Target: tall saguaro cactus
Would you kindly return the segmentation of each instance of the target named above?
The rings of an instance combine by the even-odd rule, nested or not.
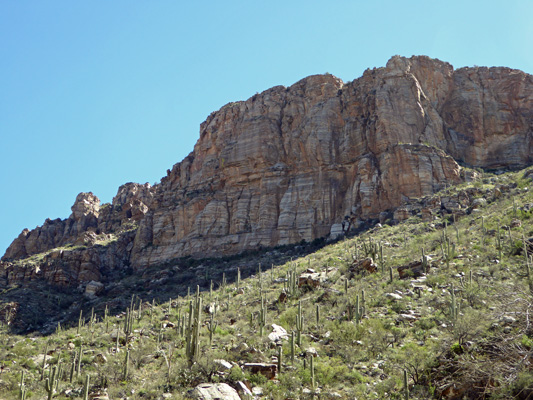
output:
[[[199,354],[199,336],[201,324],[201,317],[202,299],[199,292],[199,286],[197,286],[196,296],[194,300],[190,300],[189,309],[189,316],[187,332],[186,339],[186,354],[188,359],[191,364],[196,360]]]
[[[266,322],[267,308],[265,302],[264,297],[261,297],[261,307],[259,315],[259,320],[260,336],[262,337],[264,333],[264,327],[266,326]]]
[[[301,334],[303,330],[304,324],[304,318],[302,314],[302,308],[301,299],[298,303],[298,313],[296,319],[297,339],[297,343],[301,348]]]

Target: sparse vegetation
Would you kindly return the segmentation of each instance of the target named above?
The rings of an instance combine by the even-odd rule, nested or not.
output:
[[[530,213],[533,195],[522,171],[493,176],[485,172],[482,181],[447,188],[438,195],[447,196],[469,187],[477,187],[486,203],[466,215],[423,222],[419,215],[394,226],[377,226],[356,236],[326,246],[313,253],[269,269],[256,264],[242,270],[232,266],[233,259],[227,259],[227,270],[216,271],[192,259],[173,284],[191,289],[158,304],[143,286],[144,281],[162,279],[163,272],[177,267],[171,264],[146,272],[144,277],[132,274],[122,277],[121,288],[130,288],[137,296],[125,299],[121,290],[102,294],[109,303],[110,314],[98,309],[72,318],[72,326],[61,326],[47,336],[12,334],[5,324],[0,331],[0,391],[2,399],[83,398],[97,392],[108,392],[109,398],[162,399],[165,392],[173,399],[185,398],[188,390],[202,382],[225,382],[235,387],[239,381],[261,389],[264,399],[308,398],[417,399],[441,398],[493,399],[530,398],[533,392],[532,352],[533,330],[530,322],[533,305],[528,238],[533,234]],[[245,362],[272,364],[281,369],[273,380],[245,368]],[[363,275],[349,273],[353,263],[369,255],[377,264],[376,272]],[[397,268],[421,259],[427,274],[399,279]],[[309,268],[325,274],[318,287],[298,286],[298,276]],[[287,335],[275,344],[269,336],[274,323],[287,331]],[[500,184],[510,188],[505,194],[493,195]],[[42,254],[25,261],[38,264]],[[231,365],[225,368],[219,360],[224,360]]]

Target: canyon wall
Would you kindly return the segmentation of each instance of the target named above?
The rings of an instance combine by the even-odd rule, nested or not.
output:
[[[137,269],[185,256],[202,257],[235,254],[246,250],[312,240],[329,235],[345,218],[353,226],[360,220],[379,217],[381,212],[394,209],[410,199],[419,198],[462,180],[461,165],[486,168],[518,168],[532,164],[533,106],[533,77],[521,71],[501,67],[489,68],[482,67],[454,69],[450,64],[423,56],[407,58],[395,56],[384,67],[365,71],[362,77],[347,83],[329,74],[310,76],[289,87],[276,86],[245,101],[228,104],[210,115],[200,126],[200,137],[193,150],[183,161],[175,165],[156,187],[128,186],[111,206],[103,207],[92,197],[85,193],[70,218],[64,221],[47,221],[43,227],[23,232],[7,250],[4,261],[23,258],[76,240],[88,231],[98,235],[117,231],[131,219],[137,224],[131,245],[121,246],[125,262]]]

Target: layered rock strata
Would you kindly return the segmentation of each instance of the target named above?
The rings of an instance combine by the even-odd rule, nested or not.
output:
[[[533,80],[531,75],[507,68],[465,68],[454,70],[450,64],[425,57],[406,58],[395,56],[382,68],[367,70],[360,78],[346,84],[330,74],[310,76],[289,87],[274,87],[245,101],[229,104],[210,115],[200,128],[200,137],[192,153],[172,168],[155,188],[137,185],[136,195],[131,188],[119,193],[111,206],[99,207],[92,195],[80,194],[68,220],[47,221],[43,227],[23,232],[10,247],[3,259],[13,260],[76,241],[83,232],[99,234],[116,231],[124,221],[133,220],[138,224],[134,240],[124,249],[124,262],[140,268],[188,255],[199,257],[235,254],[244,250],[307,241],[326,236],[344,221],[351,227],[359,219],[378,218],[383,211],[392,210],[414,198],[421,198],[465,178],[458,163],[484,168],[523,167],[532,164]]]

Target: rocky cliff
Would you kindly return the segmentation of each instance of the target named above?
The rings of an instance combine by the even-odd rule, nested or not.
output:
[[[463,179],[460,164],[485,168],[524,167],[532,163],[533,107],[533,77],[523,72],[506,68],[465,68],[454,70],[450,64],[423,56],[407,58],[394,56],[385,67],[365,71],[362,77],[347,83],[329,74],[310,76],[289,87],[274,87],[245,101],[228,104],[210,115],[200,128],[200,137],[192,153],[173,167],[156,187],[129,184],[121,188],[111,205],[101,206],[93,194],[80,194],[67,221],[47,221],[42,227],[22,233],[5,253],[3,268],[5,282],[16,273],[13,261],[72,243],[85,244],[85,253],[99,244],[98,254],[108,252],[105,234],[120,237],[120,247],[115,239],[112,260],[138,269],[184,256],[204,257],[239,253],[244,250],[312,240],[342,231],[341,224],[352,227],[362,220],[379,217],[381,212],[394,210],[410,199],[422,197]],[[106,255],[90,260],[95,271],[108,268]],[[72,279],[80,282],[79,271]]]

